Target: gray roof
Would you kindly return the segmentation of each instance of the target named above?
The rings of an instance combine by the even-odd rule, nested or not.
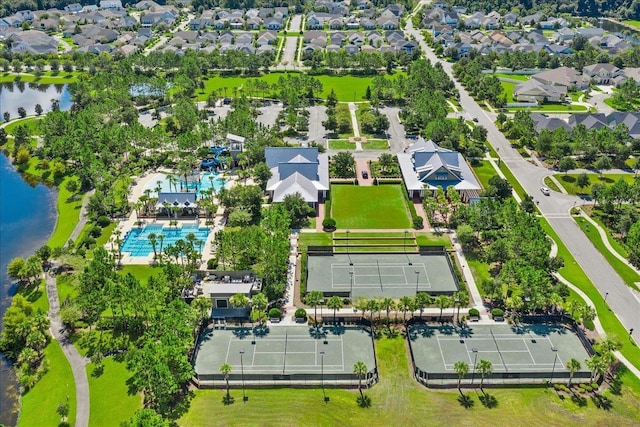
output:
[[[317,148],[311,147],[266,147],[265,152],[266,165],[271,169],[272,175],[267,184],[267,191],[271,191],[275,202],[280,202],[288,195],[299,193],[307,202],[317,202],[319,191],[329,190],[328,158],[327,154],[319,154]]]

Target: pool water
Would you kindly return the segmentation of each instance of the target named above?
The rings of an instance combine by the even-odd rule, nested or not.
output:
[[[156,190],[157,186],[160,185],[160,192],[164,193],[181,192],[185,192],[184,183],[184,178],[174,175],[177,180],[175,184],[171,184],[167,174],[157,174],[155,178],[153,178],[145,185],[145,189],[151,190],[151,197],[157,197]],[[202,172],[200,175],[200,183],[189,182],[187,188],[188,192],[195,192],[198,196],[201,191],[213,188],[216,194],[223,188],[224,182],[218,173],[210,172]],[[182,181],[182,185],[179,183]]]
[[[201,228],[196,225],[183,225],[182,228],[171,228],[158,224],[153,224],[140,228],[134,228],[126,234],[122,248],[122,252],[128,253],[132,256],[148,256],[153,253],[153,247],[149,239],[149,235],[153,233],[157,235],[163,234],[164,238],[162,246],[164,250],[168,245],[173,244],[180,239],[184,240],[189,233],[193,233],[197,240],[202,241],[202,247],[204,247],[204,243],[208,237],[210,232],[210,228]],[[157,238],[156,251],[160,252],[160,242]]]

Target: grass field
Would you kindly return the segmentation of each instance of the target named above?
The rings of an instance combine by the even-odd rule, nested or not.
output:
[[[44,350],[45,357],[50,363],[49,371],[43,376],[33,389],[22,396],[22,406],[18,426],[30,427],[35,426],[58,426],[61,420],[56,411],[58,404],[69,401],[69,412],[68,421],[69,425],[74,425],[76,406],[76,396],[75,385],[71,369],[57,341],[51,341]]]
[[[38,135],[39,131],[38,122],[44,117],[42,116],[38,117],[29,117],[22,119],[19,118],[11,120],[4,128],[8,135],[13,136],[15,133],[15,129],[20,125],[26,125],[29,129],[31,135]]]
[[[16,290],[16,294],[22,295],[27,301],[31,303],[36,311],[40,310],[46,313],[49,309],[49,305],[48,300],[46,296],[46,290],[44,280],[40,280],[39,286],[30,286],[19,284]]]
[[[483,188],[487,188],[489,184],[489,180],[494,176],[498,174],[497,173],[491,164],[488,160],[482,160],[479,165],[472,166],[473,171],[483,187]]]
[[[333,89],[339,102],[344,102],[365,101],[366,88],[371,85],[372,77],[368,76],[342,75],[318,75],[313,77],[319,80],[323,86],[323,91],[318,95],[325,99]],[[204,93],[198,93],[198,100],[204,101],[212,91],[216,90],[221,97],[225,94],[224,88],[226,88],[226,96],[234,96],[234,88],[246,88],[247,79],[259,79],[265,81],[271,85],[277,85],[278,79],[288,74],[296,74],[298,73],[275,72],[258,77],[245,77],[239,76],[227,77],[213,76],[205,81],[205,86]],[[266,92],[264,96],[269,96],[271,92]],[[399,73],[391,76],[399,75]]]
[[[365,409],[359,408],[356,404],[357,390],[326,389],[329,400],[325,405],[321,389],[273,389],[247,390],[248,402],[242,403],[240,390],[232,390],[231,394],[236,398],[236,403],[226,406],[222,402],[224,390],[197,390],[188,412],[178,421],[178,425],[186,427],[208,425],[274,426],[288,425],[321,426],[384,426],[395,425],[418,426],[452,426],[459,425],[494,426],[497,419],[509,420],[508,425],[542,425],[549,426],[572,425],[632,425],[640,416],[640,405],[637,398],[624,386],[622,396],[607,394],[613,406],[611,411],[600,410],[588,399],[582,408],[568,399],[562,401],[553,390],[542,388],[521,388],[487,389],[488,393],[496,398],[497,405],[489,410],[480,403],[481,392],[477,390],[465,392],[475,404],[469,409],[464,409],[459,403],[457,390],[448,391],[428,390],[411,378],[405,341],[399,337],[377,339],[376,346],[380,377],[379,383],[365,393],[371,397],[372,407]]]
[[[502,92],[506,97],[507,103],[510,103],[514,102],[513,97],[514,91],[516,84],[516,83],[504,81],[500,81],[502,88]]]
[[[340,139],[336,139],[334,140],[328,140],[329,144],[329,149],[336,150],[355,150],[357,145],[353,142],[349,142],[348,140]]]
[[[366,228],[406,228],[410,227],[408,208],[402,194],[402,187],[398,185],[385,185],[366,187],[343,185],[335,185],[331,187],[332,209],[331,216],[337,221],[337,227],[342,229],[349,228],[361,229]]]
[[[588,174],[590,186],[580,189],[575,184],[577,180],[578,174],[554,174],[555,177],[569,194],[575,195],[580,194],[590,194],[592,184],[598,183],[607,186],[611,186],[620,179],[624,179],[628,184],[632,184],[634,181],[634,174],[605,174],[601,175],[592,173]]]
[[[524,199],[524,197],[527,193],[517,180],[504,162],[500,162],[499,169],[500,169],[521,199]]]
[[[522,110],[534,112],[548,112],[567,113],[584,112],[588,111],[588,108],[582,105],[553,104],[545,104],[533,108],[523,107],[513,107],[506,109],[511,112]]]
[[[159,267],[155,267],[150,265],[124,265],[120,271],[120,274],[125,274],[130,273],[143,284],[147,284],[146,283],[149,277],[159,274],[163,270]]]
[[[627,99],[623,101],[618,100],[613,97],[609,97],[604,99],[605,104],[618,111],[633,111],[637,110],[640,105],[640,99]]]
[[[38,77],[34,74],[28,73],[22,73],[18,75],[14,73],[0,73],[0,83],[19,81],[31,83],[46,84],[67,84],[77,82],[79,74],[75,72],[69,73],[62,71],[57,73],[53,72],[43,72],[42,76]]]
[[[66,176],[58,187],[57,209],[58,215],[55,230],[47,244],[52,248],[64,246],[69,239],[73,230],[78,222],[82,203],[82,197],[70,200],[71,193],[66,188],[66,182],[71,178]]]
[[[597,229],[591,225],[587,220],[581,217],[577,217],[575,220],[585,234],[602,255],[606,258],[607,262],[613,267],[627,285],[634,289],[639,290],[635,282],[640,282],[640,276],[634,271],[611,253],[605,246]]]
[[[497,73],[493,73],[492,75],[499,78],[509,79],[522,81],[526,81],[530,79],[530,75],[521,74],[517,74]]]
[[[624,20],[623,23],[634,27],[640,29],[640,21],[636,20]]]
[[[370,139],[363,143],[362,144],[363,149],[368,150],[387,150],[389,149],[389,145],[387,140],[385,139]]]
[[[141,396],[134,394],[129,394],[126,382],[132,375],[127,370],[124,362],[115,361],[113,357],[108,357],[103,360],[104,368],[102,375],[96,375],[94,363],[87,365],[87,375],[89,382],[91,407],[89,425],[97,427],[102,426],[106,427],[119,425],[133,416],[134,412],[142,407],[142,401]]]

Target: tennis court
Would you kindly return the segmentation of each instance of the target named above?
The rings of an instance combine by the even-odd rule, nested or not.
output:
[[[246,379],[273,380],[287,380],[299,378],[311,380],[318,379],[321,373],[328,379],[344,376],[345,379],[353,379],[353,365],[358,361],[363,361],[371,372],[375,370],[375,358],[371,334],[366,330],[358,326],[330,326],[317,328],[306,326],[259,326],[254,329],[250,327],[207,330],[200,339],[194,369],[199,380],[213,380],[220,379],[220,366],[225,363],[232,366],[232,379],[238,379],[243,369]]]
[[[426,292],[430,294],[450,294],[458,291],[458,283],[447,254],[442,252],[426,254],[343,254],[323,255],[309,254],[307,260],[307,291],[319,290],[326,296],[336,295],[349,298],[366,297],[386,297],[397,298],[414,295],[418,292]]]
[[[470,369],[466,379],[473,375],[474,365],[481,360],[488,360],[492,365],[493,374],[491,378],[497,379],[520,378],[533,378],[548,379],[552,374],[555,379],[568,378],[569,372],[566,367],[566,362],[573,358],[581,362],[582,368],[573,378],[589,378],[590,374],[585,362],[589,358],[589,354],[576,334],[564,325],[548,324],[504,325],[465,325],[461,327],[451,325],[435,326],[416,324],[409,328],[409,338],[416,371],[429,379],[457,379],[458,375],[454,372],[454,364],[459,361],[468,362]]]

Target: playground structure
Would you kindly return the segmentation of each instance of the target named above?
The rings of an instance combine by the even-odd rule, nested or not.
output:
[[[225,164],[228,156],[229,152],[228,148],[223,146],[215,146],[210,148],[214,158],[203,159],[201,163],[201,169],[206,169],[213,170],[217,168],[221,164]]]

